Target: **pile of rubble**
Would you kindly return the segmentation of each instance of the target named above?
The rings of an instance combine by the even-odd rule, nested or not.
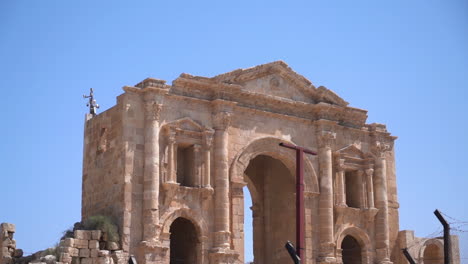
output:
[[[120,250],[117,242],[108,241],[107,234],[102,232],[99,230],[74,230],[74,238],[66,238],[60,241],[59,247],[56,249],[59,257],[59,263],[80,264],[126,264],[128,259],[128,254]]]
[[[0,264],[11,264],[15,263],[15,259],[22,257],[23,253],[22,249],[16,249],[16,242],[13,238],[15,231],[15,225],[8,223],[0,223],[0,239],[1,243],[0,258]]]

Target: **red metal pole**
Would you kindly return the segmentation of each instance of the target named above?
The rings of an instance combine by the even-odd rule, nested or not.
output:
[[[303,253],[305,241],[304,240],[304,219],[305,211],[303,197],[304,197],[303,172],[303,152],[301,149],[297,149],[296,152],[296,250],[300,259],[303,260]]]
[[[303,153],[314,155],[318,155],[316,153],[307,149],[298,146],[282,143],[279,144],[279,145],[296,151],[296,251],[298,256],[301,260],[303,259],[305,242],[304,239],[304,220],[305,216],[304,199],[304,187],[303,164]]]

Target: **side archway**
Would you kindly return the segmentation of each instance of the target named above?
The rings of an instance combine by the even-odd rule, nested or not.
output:
[[[337,259],[342,261],[340,263],[347,264],[368,264],[372,263],[371,254],[372,249],[371,246],[371,242],[369,237],[365,231],[355,226],[351,226],[342,228],[338,233],[336,241],[337,249]]]
[[[194,264],[192,263],[203,264],[205,259],[206,232],[206,226],[199,213],[187,208],[183,208],[165,213],[161,218],[163,224],[161,230],[160,238],[164,245],[169,248],[170,254],[166,256],[166,263],[177,264]]]
[[[419,256],[420,264],[440,264],[444,263],[444,256],[443,249],[444,247],[442,241],[438,239],[434,238],[432,239],[428,239],[421,248],[419,252]]]

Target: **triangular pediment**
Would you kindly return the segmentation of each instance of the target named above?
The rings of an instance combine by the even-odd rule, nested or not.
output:
[[[183,130],[185,131],[202,132],[204,131],[204,128],[199,124],[193,120],[187,117],[175,121],[168,124],[170,127]]]
[[[337,151],[336,150],[336,154],[339,154],[340,156],[352,158],[364,159],[369,155],[367,155],[358,148],[355,144],[351,144]]]
[[[232,90],[237,89],[250,94],[264,96],[269,96],[307,103],[316,104],[321,102],[345,107],[349,104],[330,90],[322,86],[316,88],[309,80],[293,71],[287,64],[281,61],[278,61],[246,69],[239,69],[210,78],[188,75],[190,74],[182,74],[172,84],[185,86],[187,84],[215,87],[221,92],[224,89]]]
[[[343,106],[349,104],[334,93],[323,86],[316,88],[308,79],[292,70],[287,64],[282,61],[277,61],[246,69],[239,69],[213,77],[212,79],[223,83],[240,85],[250,92],[290,99],[294,101],[300,101],[308,103],[316,103],[323,102]]]

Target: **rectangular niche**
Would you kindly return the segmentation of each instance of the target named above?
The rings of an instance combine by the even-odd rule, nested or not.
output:
[[[181,186],[187,186],[191,187],[195,186],[195,166],[194,159],[195,161],[194,153],[194,149],[193,145],[181,144],[177,146],[177,169],[176,173],[177,181]]]

